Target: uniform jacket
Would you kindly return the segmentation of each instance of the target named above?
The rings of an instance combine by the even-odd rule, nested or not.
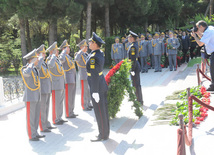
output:
[[[64,83],[76,83],[76,71],[75,64],[71,57],[63,51],[59,56],[59,60],[60,60],[63,66],[65,73],[66,82]]]
[[[164,53],[163,48],[164,44],[162,40],[160,39],[154,39],[150,42],[152,42],[152,47],[154,56],[155,55],[162,55]]]
[[[148,50],[148,54],[150,54],[150,56],[153,52],[152,44],[152,40],[148,40],[147,43]]]
[[[65,78],[63,72],[64,74],[64,70],[62,64],[58,58],[56,56],[50,55],[47,59],[47,64],[49,68],[50,73],[52,81],[52,90],[64,90],[65,86]]]
[[[148,52],[148,43],[145,39],[144,41],[140,41],[138,44],[139,50],[139,56],[142,57],[148,57],[149,53]]]
[[[194,38],[194,37],[191,36],[189,37],[190,41],[190,47],[196,47],[197,44]]]
[[[180,44],[178,39],[174,38],[168,38],[167,41],[167,43],[171,45],[173,47],[175,47],[175,49],[170,49],[166,48],[168,54],[171,55],[177,54],[177,49],[179,48]]]
[[[36,67],[37,66],[32,65],[32,67],[30,64],[26,64],[26,66],[23,66],[22,70],[21,68],[22,76],[23,80],[25,84],[25,89],[23,99],[24,102],[39,102],[41,99],[41,85],[38,87],[40,83],[40,77],[39,72]],[[33,90],[34,89],[36,90]]]
[[[138,50],[139,52],[138,46],[138,42],[134,42],[129,46],[128,55],[129,61],[133,62],[132,63],[132,66],[131,71],[138,72],[140,71],[140,65],[137,59],[138,57],[138,52],[139,54]]]
[[[99,50],[95,50],[94,52],[93,50],[87,59],[86,63],[86,67],[88,75],[88,83],[90,88],[90,92],[91,94],[96,93],[103,92],[107,91],[108,87],[105,80],[103,73],[102,75],[104,65],[104,61],[105,61],[103,53]]]
[[[49,71],[48,66],[44,61],[45,60],[41,59],[38,64],[38,68],[40,68],[39,71],[40,76],[41,88],[41,94],[47,94],[51,93],[52,87],[51,79]]]
[[[122,43],[117,43],[119,44],[116,43],[114,44],[112,44],[111,51],[111,58],[114,59],[123,59],[124,57],[124,52],[125,54],[124,50],[124,47]]]
[[[86,60],[88,55],[86,54],[88,53],[84,53],[84,52],[80,50],[76,53],[75,58],[75,60],[77,64],[79,70],[80,80],[87,80],[87,76],[86,65]]]

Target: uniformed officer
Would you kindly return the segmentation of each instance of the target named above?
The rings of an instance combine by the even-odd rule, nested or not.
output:
[[[148,71],[147,59],[149,55],[148,50],[148,43],[145,39],[145,37],[142,33],[141,36],[138,46],[139,46],[139,54],[141,61],[141,72],[143,73],[147,73]]]
[[[167,39],[165,34],[163,31],[161,34],[161,38],[163,42],[163,51],[165,59],[164,66],[166,68],[168,68],[169,62],[168,63],[168,58],[166,52],[166,39]]]
[[[81,85],[81,105],[83,110],[86,111],[91,111],[92,107],[93,107],[90,102],[91,100],[91,98],[88,83],[87,79],[86,64],[86,60],[88,56],[87,52],[88,48],[88,46],[86,40],[84,39],[77,45],[80,49],[75,55],[75,60],[79,70],[79,73]]]
[[[143,106],[143,101],[141,88],[140,79],[140,65],[138,61],[137,60],[139,54],[138,53],[139,50],[137,41],[136,40],[138,35],[135,33],[131,31],[128,32],[130,32],[129,39],[131,43],[131,44],[128,51],[128,57],[130,62],[131,60],[132,64],[131,73],[132,84],[136,89],[136,93],[137,99]]]
[[[46,61],[49,68],[50,73],[52,81],[52,118],[53,124],[60,125],[68,121],[66,121],[62,119],[63,109],[63,104],[65,93],[65,83],[64,70],[62,64],[58,58],[59,51],[58,50],[57,42],[55,42],[46,50],[50,52],[50,54]],[[66,51],[64,51],[63,54],[64,56],[66,53]]]
[[[155,72],[162,72],[161,61],[161,57],[163,54],[163,45],[164,47],[163,42],[159,37],[159,34],[157,33],[153,36],[155,36],[155,39],[152,40],[152,45],[154,58],[155,68]]]
[[[167,53],[169,61],[169,65],[170,71],[172,71],[174,67],[174,71],[178,70],[177,69],[176,63],[177,59],[177,50],[180,45],[179,41],[177,40],[179,39],[173,38],[173,34],[170,30],[169,35],[169,37],[166,42],[167,42]]]
[[[101,45],[106,43],[102,40],[102,39],[93,32],[92,38],[90,39],[89,40],[89,48],[92,50],[86,62],[86,66],[88,77],[88,82],[90,89],[91,96],[95,114],[96,118],[98,124],[99,134],[96,138],[91,140],[93,142],[99,141],[106,140],[109,138],[110,127],[109,126],[109,117],[108,113],[107,96],[107,92],[108,88],[103,74],[104,60],[104,55],[102,51],[100,49]]]
[[[22,67],[20,71],[23,81],[25,85],[25,88],[23,100],[25,102],[26,110],[26,116],[27,128],[28,136],[30,141],[39,141],[39,138],[46,137],[43,135],[39,135],[37,131],[39,124],[40,106],[41,94],[40,81],[40,77],[39,72],[36,67],[38,63],[38,56],[36,54],[36,49],[35,49],[29,53],[23,57],[23,58],[27,60],[28,63],[26,65]],[[39,58],[40,60],[41,58],[41,57]]]
[[[150,57],[150,63],[151,63],[149,67],[147,68],[151,69],[150,68],[154,69],[154,57],[153,53],[152,40],[152,36],[150,33],[148,36],[147,47],[148,45],[148,53]]]
[[[65,75],[65,111],[65,117],[68,118],[76,118],[76,116],[78,115],[74,114],[75,101],[76,91],[76,72],[75,63],[69,55],[70,51],[70,46],[67,41],[68,40],[64,40],[60,47],[58,48],[62,51],[60,55],[59,54],[59,59],[63,66],[64,71]]]
[[[49,109],[50,99],[51,91],[52,83],[51,85],[51,80],[49,72],[48,67],[44,60],[46,56],[46,53],[44,44],[43,44],[38,48],[37,48],[36,52],[38,56],[42,56],[43,59],[40,59],[37,66],[38,66],[40,75],[41,89],[41,93],[40,110],[40,117],[39,121],[40,131],[43,132],[52,132],[48,129],[53,129],[57,127],[52,127],[49,121],[48,122]]]
[[[129,47],[131,44],[131,43],[127,37],[127,42],[125,44],[125,58],[127,58],[127,54]]]
[[[117,37],[115,38],[115,42],[116,43],[112,44],[111,49],[111,56],[112,60],[113,60],[117,63],[119,63],[124,57],[124,48],[123,44],[119,42],[119,37]]]

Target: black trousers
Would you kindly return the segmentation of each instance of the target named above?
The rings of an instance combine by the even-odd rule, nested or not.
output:
[[[140,82],[140,72],[135,72],[135,76],[132,76],[131,74],[132,84],[136,89],[136,96],[138,101],[143,105],[143,100],[141,87]]]
[[[97,121],[99,133],[98,137],[103,139],[107,139],[109,136],[110,129],[109,124],[108,106],[107,99],[107,91],[105,92],[99,92],[100,101],[97,103],[93,98],[92,96],[92,103],[94,108],[95,116]]]
[[[193,54],[193,50],[194,51],[196,47],[190,47],[190,55],[191,59],[193,59],[193,57],[197,57]]]
[[[188,49],[182,49],[183,55],[182,63],[184,63],[186,61],[188,64],[189,60],[189,56],[186,55],[188,51]]]
[[[214,88],[214,52],[213,52],[210,57],[210,69],[211,81],[212,79],[210,87]]]

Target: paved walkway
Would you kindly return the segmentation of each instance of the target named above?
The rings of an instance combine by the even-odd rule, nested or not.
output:
[[[156,109],[164,104],[165,97],[176,90],[183,90],[189,87],[198,85],[194,68],[186,68],[186,64],[184,64],[176,71],[170,72],[169,69],[163,69],[163,72],[154,73],[154,70],[149,70],[149,73],[141,74],[141,78],[142,90],[145,104],[148,108],[140,119],[137,118],[131,108],[132,103],[128,102],[128,98],[125,98],[120,111],[115,119],[110,120],[110,139],[103,142],[91,143],[90,138],[94,137],[97,133],[97,126],[93,111],[87,112],[82,111],[80,104],[80,91],[77,92],[75,113],[79,114],[78,118],[74,119],[69,119],[69,122],[61,126],[57,126],[58,128],[49,133],[45,133],[46,137],[38,142],[29,142],[26,131],[26,112],[25,108],[4,116],[0,118],[0,147],[1,145],[0,154],[39,154],[43,155],[50,154],[110,154],[134,154],[157,155],[171,155],[176,154],[177,136],[176,132],[178,127],[166,125],[160,125],[154,126],[152,123],[153,114]],[[214,142],[213,133],[214,129],[209,131],[211,134],[211,138]],[[79,90],[79,83],[77,87]]]

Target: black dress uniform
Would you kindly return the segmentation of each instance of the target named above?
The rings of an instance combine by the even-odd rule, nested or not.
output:
[[[136,93],[137,99],[143,106],[143,100],[141,88],[140,79],[140,71],[141,71],[139,62],[137,61],[138,55],[138,42],[136,41],[134,42],[133,42],[130,46],[128,50],[128,57],[130,62],[131,60],[132,64],[131,72],[132,72],[136,73],[133,75],[135,76],[131,75],[132,82],[132,84],[136,89]],[[136,34],[131,31],[130,30],[130,35],[134,36],[135,38],[136,36]]]
[[[103,73],[104,61],[104,55],[102,51],[98,49],[98,50],[91,51],[88,58],[87,57],[86,66],[87,72],[88,78],[87,78],[90,90],[91,98],[92,96],[92,101],[96,118],[98,126],[99,132],[99,134],[96,140],[90,140],[93,141],[99,141],[108,139],[109,135],[109,120],[107,100],[107,93],[108,87],[105,80]],[[93,34],[93,35],[89,42],[92,41],[96,43],[102,45],[100,44],[106,43],[103,40],[94,33]],[[98,103],[97,103],[93,97],[93,93],[98,93],[100,99]]]

